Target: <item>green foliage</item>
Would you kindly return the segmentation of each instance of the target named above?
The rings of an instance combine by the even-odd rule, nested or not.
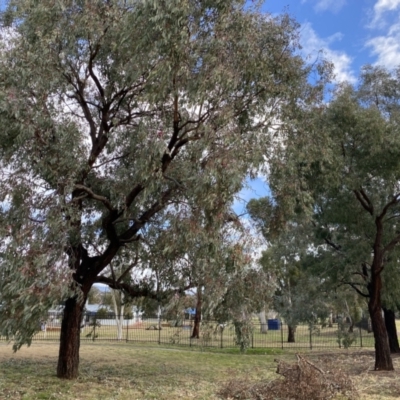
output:
[[[352,331],[350,331],[348,325],[347,325],[340,321],[337,333],[338,338],[337,341],[339,345],[339,347],[343,347],[342,346],[346,349],[348,349],[356,340],[356,334]]]
[[[252,336],[253,330],[253,325],[251,321],[247,319],[241,321],[237,320],[233,322],[235,330],[235,336],[236,334],[235,342],[239,347],[241,353],[245,353],[251,345]]]
[[[271,162],[271,178],[270,183],[274,196],[274,200],[287,215],[286,221],[292,221],[305,227],[304,241],[314,259],[310,263],[312,272],[335,285],[349,284],[361,294],[368,296],[368,287],[372,274],[371,269],[375,259],[382,266],[385,289],[382,293],[388,303],[396,305],[397,279],[393,279],[397,272],[396,262],[398,249],[399,235],[398,217],[400,202],[398,182],[400,177],[400,151],[399,120],[400,88],[398,71],[390,72],[380,67],[365,66],[362,71],[359,85],[355,88],[345,84],[337,87],[328,105],[308,110],[300,122],[286,137],[286,147],[276,154],[276,159]],[[305,247],[296,245],[300,249]]]
[[[228,211],[248,172],[263,164],[265,150],[275,143],[274,138],[299,112],[300,108],[320,100],[321,88],[327,77],[322,64],[316,67],[323,75],[317,85],[311,86],[306,80],[312,69],[298,55],[298,25],[287,16],[276,17],[262,14],[242,1],[101,1],[91,2],[12,0],[1,14],[1,24],[11,33],[0,45],[0,124],[0,157],[4,173],[0,181],[2,254],[1,267],[5,278],[0,280],[1,332],[17,340],[18,345],[29,341],[38,317],[52,305],[74,295],[83,304],[93,283],[102,282],[135,298],[146,296],[159,300],[164,293],[180,292],[192,282],[222,295],[230,273],[220,269],[221,261],[231,257],[235,232],[228,244],[219,237],[226,222],[235,223]],[[237,270],[251,262],[247,261],[233,263]],[[209,301],[209,310],[217,308]]]
[[[102,307],[101,309],[100,307],[96,313],[96,319],[110,319],[110,315],[111,313],[109,309]]]
[[[96,318],[89,324],[90,330],[85,336],[92,339],[92,341],[95,341],[99,336],[99,334],[95,332],[98,327],[99,329],[101,325],[100,321],[97,320],[97,315]]]

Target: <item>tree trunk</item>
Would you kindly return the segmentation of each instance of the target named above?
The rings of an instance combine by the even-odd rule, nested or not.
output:
[[[124,309],[124,306],[123,302],[124,300],[124,296],[122,292],[119,293],[120,297],[119,301],[117,301],[117,297],[115,289],[111,289],[111,295],[114,311],[117,329],[117,340],[122,340],[123,334]],[[119,302],[120,304],[117,303]]]
[[[295,338],[296,326],[288,325],[288,343],[295,343]]]
[[[62,321],[58,362],[57,371],[57,377],[67,379],[74,379],[78,377],[79,363],[80,331],[83,314],[84,305],[86,300],[85,298],[80,300],[80,302],[76,296],[66,300]]]
[[[374,260],[371,269],[371,279],[368,287],[370,296],[369,299],[368,306],[371,319],[375,343],[375,370],[384,370],[389,371],[394,369],[391,357],[388,337],[382,312],[381,297],[382,282],[380,273],[382,269],[382,256],[377,256],[377,253],[375,249]]]
[[[259,313],[260,329],[260,333],[265,334],[269,333],[268,332],[268,328],[266,316],[265,311],[264,309],[263,311]]]
[[[332,310],[329,314],[328,323],[328,327],[332,328],[333,326],[333,313]]]
[[[196,311],[194,320],[194,324],[192,333],[191,338],[195,338],[199,339],[200,331],[201,316],[202,298],[202,291],[201,287],[198,287],[197,292],[197,298]]]
[[[390,349],[391,353],[400,353],[400,348],[398,339],[397,330],[394,311],[384,308],[383,307],[385,324],[388,336],[389,344]]]

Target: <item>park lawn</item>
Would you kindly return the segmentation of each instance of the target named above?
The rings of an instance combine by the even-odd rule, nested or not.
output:
[[[81,373],[78,381],[63,381],[55,377],[55,372],[58,350],[58,343],[36,343],[29,348],[22,348],[18,353],[13,353],[9,345],[0,344],[0,399],[129,399],[217,399],[216,393],[221,385],[233,377],[247,378],[257,380],[275,376],[273,359],[277,355],[253,356],[243,356],[239,354],[210,353],[128,344],[83,343],[81,347]]]
[[[78,400],[99,399],[202,399],[207,400],[219,399],[217,392],[231,380],[246,380],[252,382],[276,379],[274,358],[295,361],[295,353],[291,350],[262,351],[262,349],[255,349],[246,355],[239,355],[235,349],[227,349],[222,352],[210,352],[125,343],[84,343],[81,347],[81,375],[77,381],[64,381],[55,377],[58,348],[58,344],[39,342],[14,354],[8,344],[0,343],[0,399],[74,399]],[[341,350],[322,352],[321,350],[304,353],[313,363],[329,368],[341,369],[351,376],[362,399],[371,400],[395,399],[400,398],[400,358],[394,358],[396,372],[373,372],[374,359],[372,351],[360,350]]]

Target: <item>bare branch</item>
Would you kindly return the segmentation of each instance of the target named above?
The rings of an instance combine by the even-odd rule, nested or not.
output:
[[[391,251],[400,241],[400,234],[399,234],[386,245],[383,250],[383,254],[384,254]]]
[[[383,209],[381,214],[377,217],[381,220],[386,214],[390,207],[391,207],[399,203],[400,193],[397,193],[397,194],[393,196],[392,200],[388,203],[386,205]]]
[[[367,197],[368,201],[367,201],[361,193],[362,188],[361,190],[355,190],[353,191],[357,199],[365,210],[372,216],[373,216],[373,208]]]
[[[120,242],[126,242],[131,240],[137,233],[141,228],[145,226],[148,221],[159,211],[162,210],[168,200],[174,191],[175,188],[170,188],[162,194],[161,199],[157,201],[135,221],[133,225],[122,234],[119,238]]]
[[[366,294],[361,291],[357,286],[365,286],[363,285],[358,283],[343,281],[342,279],[342,283],[350,286],[360,295],[366,298],[368,298],[371,296],[368,294]]]
[[[338,245],[331,241],[330,239],[326,238],[324,240],[326,243],[327,244],[333,248],[337,251],[340,251],[341,250],[341,246]]]
[[[81,184],[75,184],[75,186],[74,187],[79,190],[85,191],[90,197],[103,203],[106,207],[108,209],[111,211],[113,208],[110,202],[106,197],[99,195],[95,194],[91,189]]]
[[[137,253],[135,259],[128,267],[120,276],[117,280],[118,283],[121,282],[124,277],[138,264],[138,260],[139,258]]]

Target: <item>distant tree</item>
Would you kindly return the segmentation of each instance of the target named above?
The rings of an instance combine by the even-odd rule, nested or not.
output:
[[[384,285],[385,281],[396,280],[396,275],[390,273],[390,265],[398,261],[400,193],[400,137],[399,133],[400,111],[400,71],[390,72],[380,67],[367,66],[363,69],[359,85],[355,88],[347,84],[339,86],[326,106],[312,110],[300,120],[298,125],[289,132],[281,151],[277,151],[275,161],[271,163],[271,186],[276,196],[275,201],[288,209],[287,204],[297,213],[305,212],[309,217],[314,235],[310,237],[310,245],[314,250],[315,259],[319,261],[319,274],[341,284],[349,285],[368,301],[368,307],[374,333],[376,355],[375,370],[393,370],[388,337],[382,310],[382,297],[389,286]]]

